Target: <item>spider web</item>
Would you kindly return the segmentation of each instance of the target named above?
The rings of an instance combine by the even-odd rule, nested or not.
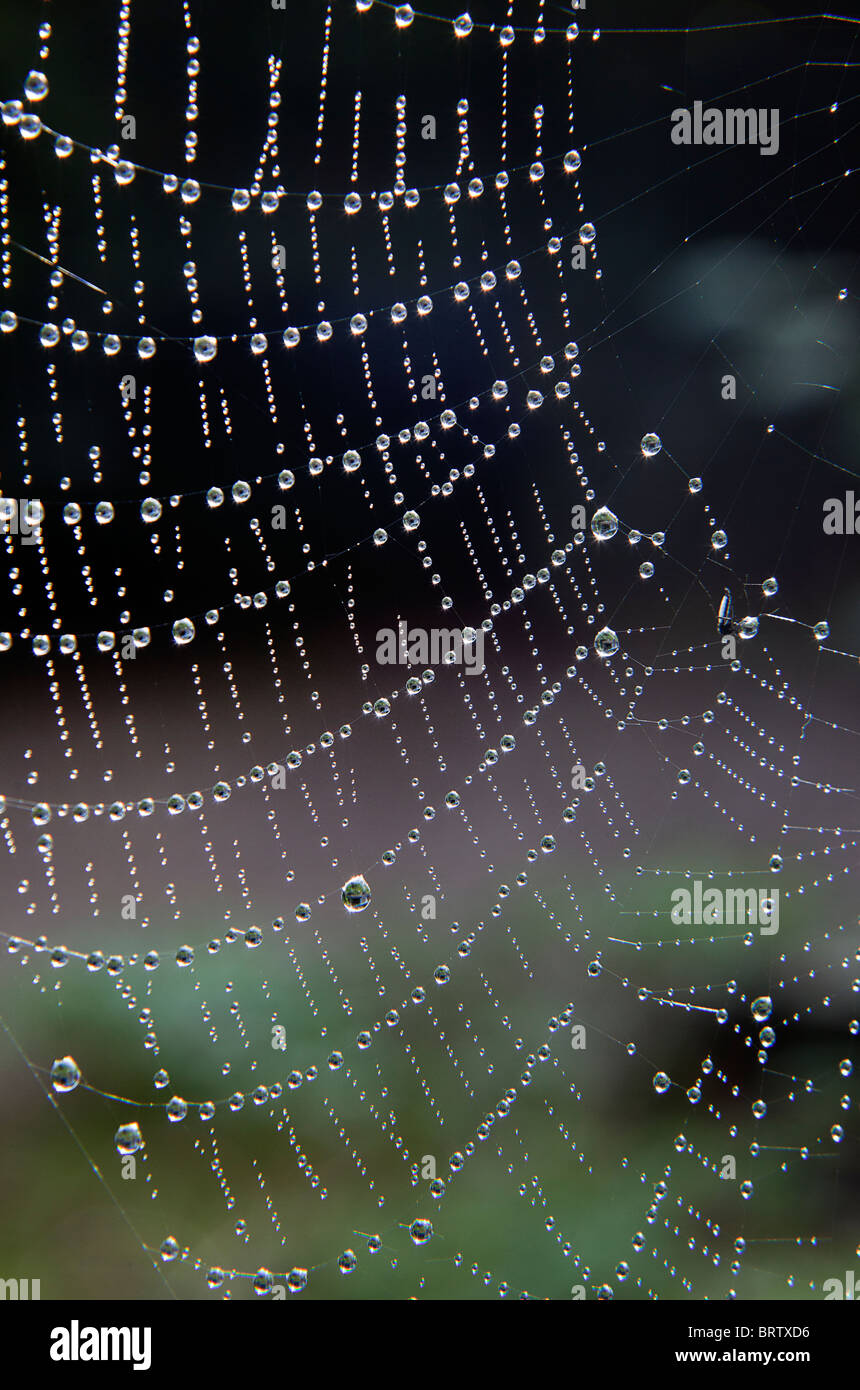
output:
[[[860,983],[855,900],[857,571],[852,538],[823,534],[821,505],[851,487],[858,402],[850,136],[856,135],[854,24],[834,17],[697,26],[680,6],[663,27],[604,27],[539,0],[439,16],[377,1],[206,12],[179,7],[94,6],[88,26],[29,2],[9,17],[2,179],[4,600],[4,848],[9,895],[1,992],[12,1147],[4,1160],[4,1269],[43,1277],[43,1297],[414,1297],[813,1298],[857,1256],[856,1101],[851,1093]],[[671,144],[669,112],[693,103],[780,109],[781,151]],[[696,883],[779,895],[779,927],[674,923],[672,892]],[[399,625],[479,634],[485,664],[380,664],[378,632]],[[736,652],[726,657],[716,615],[729,594]]]

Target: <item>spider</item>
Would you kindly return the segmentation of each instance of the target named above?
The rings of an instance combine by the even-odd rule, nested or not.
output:
[[[717,618],[717,625],[718,633],[722,636],[732,633],[734,631],[732,595],[727,588],[723,594],[719,607]]]

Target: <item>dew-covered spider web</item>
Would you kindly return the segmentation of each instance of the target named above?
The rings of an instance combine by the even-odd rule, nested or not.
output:
[[[643,7],[498,0],[437,14],[379,0],[100,3],[79,7],[15,0],[2,17],[2,526],[3,1108],[1,1276],[42,1278],[42,1298],[818,1298],[853,1265],[860,1239],[854,1063],[860,1014],[857,917],[859,537],[823,529],[824,504],[857,486],[857,22],[738,8]],[[673,144],[670,115],[695,104],[779,112],[779,147]],[[745,907],[714,922],[695,908],[711,890]],[[453,661],[434,659],[433,633],[454,632]],[[401,660],[381,660],[386,629]]]

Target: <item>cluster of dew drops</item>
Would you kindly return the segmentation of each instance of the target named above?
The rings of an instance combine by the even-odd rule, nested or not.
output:
[[[363,874],[355,874],[342,885],[339,899],[349,915],[365,912],[372,900],[371,886]],[[1,114],[6,125],[16,125],[25,141],[37,138],[43,128],[39,116],[15,102],[6,103]],[[50,1073],[52,1086],[57,1093],[73,1092],[82,1082],[81,1070],[72,1056],[55,1059]],[[775,1044],[775,1034],[770,1022],[773,1005],[769,996],[754,999],[750,1012],[759,1026],[760,1059]],[[137,1154],[146,1144],[139,1122],[120,1124],[113,1138],[117,1152],[126,1158]],[[599,506],[591,518],[591,532],[597,541],[611,541],[620,530],[619,518],[606,506]],[[604,624],[593,637],[593,651],[606,661],[617,655],[622,642],[616,629]],[[193,340],[193,355],[201,366],[213,361],[218,353],[218,339],[202,334]],[[39,103],[49,94],[47,77],[34,69],[24,83],[28,102]],[[198,630],[192,617],[172,622],[172,637],[178,647],[194,642]],[[194,792],[185,797],[175,794],[166,805],[171,816],[202,806],[202,793]],[[413,1244],[425,1245],[433,1235],[432,1222],[418,1217],[407,1227]],[[162,518],[163,504],[156,498],[145,498],[139,512],[144,523],[152,526]],[[640,439],[643,459],[654,460],[664,448],[660,436],[650,431]],[[169,1122],[178,1123],[185,1119],[190,1105],[176,1095],[164,1106]],[[168,1263],[188,1254],[171,1235],[160,1245],[160,1258]],[[309,1271],[296,1267],[286,1275],[287,1288],[296,1294],[306,1289]],[[398,29],[409,29],[416,18],[411,5],[397,5],[393,16]],[[270,1294],[276,1275],[260,1269],[252,1279],[255,1293]],[[201,187],[190,179],[176,186],[185,205],[197,201]],[[61,329],[42,324],[39,342],[48,350],[60,341]],[[469,14],[462,14],[452,21],[457,38],[467,38],[475,27]],[[727,552],[727,531],[713,525],[709,544],[715,553]],[[97,505],[94,517],[99,525],[108,525],[115,517],[114,505],[106,501]],[[113,160],[118,184],[132,182],[136,166]],[[341,458],[345,473],[356,472],[362,459],[358,450],[347,449]],[[653,1075],[653,1090],[662,1097],[675,1085],[665,1071]],[[232,485],[232,500],[239,505],[251,498],[251,485],[241,480]],[[739,622],[738,633],[745,640],[757,635],[758,619],[749,615]],[[337,1263],[341,1274],[351,1274],[358,1262],[354,1250],[345,1250]],[[32,810],[33,823],[43,827],[51,820],[52,808],[40,802]],[[232,1276],[215,1266],[206,1275],[209,1288],[217,1290]],[[597,234],[593,223],[585,221],[577,234],[582,245],[593,247]],[[415,533],[420,525],[419,513],[409,508],[402,517],[404,532]],[[91,808],[83,803],[74,808],[59,807],[59,815],[72,814],[77,822],[88,818]],[[88,335],[75,327],[69,335],[74,352],[89,347]],[[367,316],[355,313],[350,320],[350,333],[359,338],[367,328]],[[143,361],[155,353],[156,343],[147,336],[139,340],[137,354]],[[224,779],[211,788],[215,802],[228,800],[232,786]],[[0,331],[13,333],[18,325],[14,312],[7,310],[0,317]],[[206,495],[208,508],[215,510],[225,501],[223,489],[210,488]],[[151,641],[150,628],[143,626],[134,631],[135,646],[142,651]],[[364,710],[382,718],[390,712],[390,702],[383,697]],[[76,527],[82,519],[81,508],[74,502],[65,507],[65,520]],[[44,657],[51,649],[49,637],[38,635],[33,640],[33,653]],[[300,343],[300,329],[291,326],[283,334],[284,347],[292,349]],[[265,334],[251,335],[251,353],[262,355],[269,343]],[[60,135],[54,148],[61,159],[72,153],[74,143]],[[119,337],[106,333],[102,341],[107,356],[120,351]],[[98,648],[106,653],[115,646],[115,634],[107,632],[98,635]],[[829,624],[820,621],[811,628],[816,641],[822,644],[829,635]],[[109,810],[111,819],[120,820],[133,805],[118,801]],[[236,190],[231,201],[235,211],[242,211],[250,201],[242,190]],[[211,1120],[216,1112],[213,1101],[197,1105],[201,1120]],[[543,394],[532,389],[525,402],[530,411],[543,405]],[[331,325],[324,321],[314,331],[319,343],[332,338]],[[763,597],[774,598],[779,585],[773,577],[762,582]],[[645,559],[638,569],[642,580],[654,577],[655,563]],[[756,1120],[767,1116],[767,1104],[759,1098],[750,1107]],[[58,644],[63,654],[75,651],[75,637],[65,634]],[[286,491],[296,481],[291,469],[279,474],[279,486]],[[515,29],[505,25],[498,39],[504,47],[514,42]],[[177,952],[177,965],[187,965],[194,957],[190,946]],[[574,150],[565,157],[565,170],[575,172],[580,162]],[[404,320],[407,308],[399,303],[390,310],[394,324]],[[738,1188],[744,1201],[753,1197],[754,1185],[747,1179]],[[366,1246],[372,1255],[383,1247],[379,1235],[370,1235]],[[155,802],[149,797],[137,805],[138,814],[152,814]],[[491,391],[497,401],[507,394],[507,383],[497,381]],[[274,588],[277,598],[290,595],[289,581],[281,580]],[[830,1131],[834,1144],[843,1142],[844,1127],[834,1123]],[[310,904],[301,903],[295,911],[298,922],[309,919]],[[445,200],[451,204],[461,195],[457,185],[447,185]],[[692,477],[687,481],[691,495],[702,492],[702,478]],[[555,848],[554,837],[545,834],[539,848],[547,854]],[[448,808],[457,809],[461,799],[454,789],[445,797]],[[446,410],[440,417],[443,430],[457,421],[454,413]],[[416,301],[419,316],[433,308],[428,296]],[[443,984],[451,976],[447,965],[437,967],[436,981]],[[630,1273],[627,1262],[620,1262],[615,1273],[622,1283]],[[853,1070],[850,1060],[839,1062],[840,1077],[848,1078]],[[384,529],[374,531],[373,545],[383,546],[388,537]],[[346,212],[357,212],[361,200],[352,192]],[[41,503],[32,503],[31,523],[41,521]],[[645,1247],[645,1237],[637,1232],[632,1244],[637,1253]],[[511,261],[507,278],[519,278],[520,263]],[[343,1063],[342,1055],[334,1052],[328,1063],[333,1070]],[[515,746],[512,734],[501,739],[503,753]],[[650,537],[658,552],[666,539],[662,532]],[[601,1285],[597,1297],[613,1297],[612,1285]],[[357,0],[358,11],[369,11],[374,0]],[[11,634],[0,635],[0,649],[9,650]],[[637,545],[641,534],[628,527],[628,541]],[[414,429],[416,441],[426,437],[427,425]],[[742,1255],[746,1245],[740,1237],[735,1243],[735,1254]],[[219,619],[214,609],[204,619],[212,627]],[[358,1047],[369,1046],[370,1034],[361,1033]],[[253,769],[250,780],[261,781],[262,769]],[[567,38],[576,38],[576,24],[567,28]],[[316,211],[315,194],[308,198],[309,211]],[[687,1099],[696,1104],[696,1087],[691,1087]],[[43,40],[50,36],[50,25],[39,30]],[[169,1084],[167,1073],[161,1073],[160,1087]],[[262,200],[263,211],[274,210],[277,200],[269,206]],[[485,289],[496,281],[485,274]],[[414,677],[415,692],[422,687]]]

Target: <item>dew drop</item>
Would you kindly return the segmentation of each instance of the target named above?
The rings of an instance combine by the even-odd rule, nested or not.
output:
[[[81,1079],[81,1073],[73,1057],[67,1056],[54,1061],[51,1070],[51,1079],[54,1090],[61,1093],[72,1091],[77,1087]]]
[[[214,337],[208,336],[202,336],[195,338],[193,345],[194,354],[197,361],[201,363],[212,361],[215,357],[217,353],[217,341]]]
[[[344,906],[350,914],[364,911],[370,903],[372,895],[370,887],[366,880],[363,876],[359,875],[349,879],[341,888],[341,898]]]
[[[43,100],[49,94],[49,84],[46,75],[39,71],[32,70],[28,74],[25,83],[24,90],[29,101],[34,102]]]
[[[433,1235],[433,1227],[431,1222],[425,1219],[418,1219],[413,1221],[410,1227],[410,1235],[414,1244],[419,1246],[428,1243]]]
[[[119,1127],[114,1136],[114,1142],[118,1152],[123,1155],[130,1155],[135,1153],[143,1146],[143,1138],[138,1122],[133,1122]]]
[[[601,507],[594,514],[591,521],[592,534],[599,540],[611,539],[618,531],[618,519],[612,511],[605,507]]]
[[[619,649],[619,640],[616,633],[610,627],[603,627],[596,635],[594,642],[594,648],[598,655],[605,659],[614,655]]]
[[[659,454],[662,448],[662,440],[656,433],[648,433],[642,437],[640,445],[642,454],[646,457],[650,458]]]

